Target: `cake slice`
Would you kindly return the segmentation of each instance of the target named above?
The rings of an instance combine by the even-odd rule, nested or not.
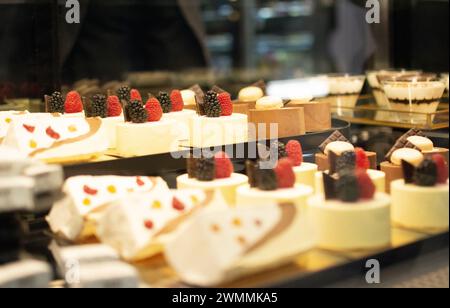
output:
[[[24,117],[16,120],[12,123],[4,140],[3,144],[18,150],[31,158],[52,162],[74,161],[90,159],[99,155],[108,149],[108,140],[102,127],[102,123],[100,118],[93,118],[89,119],[79,118],[64,118],[60,117],[40,118],[41,119]]]
[[[75,240],[95,235],[96,225],[98,219],[111,203],[136,192],[152,192],[156,194],[167,194],[169,189],[165,181],[160,178],[138,177],[103,176],[80,176],[69,178],[63,186],[63,191],[67,196],[55,204],[47,218],[49,224],[52,231],[60,236],[71,240]]]

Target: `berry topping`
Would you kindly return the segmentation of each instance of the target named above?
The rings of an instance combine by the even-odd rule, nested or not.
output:
[[[49,99],[47,108],[49,113],[64,113],[65,111],[65,106],[63,98],[60,92],[54,92]]]
[[[362,169],[366,170],[370,169],[370,162],[367,156],[365,151],[361,148],[357,148],[355,149],[356,163],[356,168],[358,169]]]
[[[286,148],[287,155],[289,159],[291,159],[292,162],[294,166],[300,166],[303,162],[303,153],[301,143],[295,140],[292,140],[287,143]]]
[[[171,93],[170,97],[172,104],[172,111],[174,112],[178,112],[183,110],[184,106],[184,104],[182,96],[180,91],[178,90],[173,90]]]
[[[24,124],[23,125],[23,126],[25,129],[26,130],[30,133],[34,133],[35,129],[35,127],[33,126],[28,125]]]
[[[233,112],[233,105],[232,103],[230,94],[226,92],[225,92],[218,94],[218,100],[221,107],[221,116],[231,116]]]
[[[117,95],[121,101],[122,100],[127,101],[127,102],[130,101],[131,93],[131,89],[127,86],[123,86],[117,90]]]
[[[177,210],[178,211],[183,211],[185,210],[185,206],[180,200],[175,197],[174,197],[172,201],[172,205],[173,209]]]
[[[207,117],[214,118],[220,117],[222,112],[220,104],[218,100],[218,96],[216,92],[212,91],[208,91],[205,97],[204,108],[205,113]]]
[[[172,102],[167,92],[160,92],[157,98],[160,103],[163,113],[170,113],[172,110]]]
[[[203,182],[213,181],[215,178],[216,173],[215,169],[215,159],[213,158],[201,158],[197,160],[196,165],[197,170],[196,172],[196,176],[199,181],[205,181]]]
[[[91,117],[96,117],[107,118],[108,114],[108,111],[107,100],[106,96],[101,94],[97,94],[92,97],[91,107],[91,111],[89,115]]]
[[[138,101],[142,102],[142,97],[140,93],[137,89],[132,89],[130,92],[130,100],[133,101]]]
[[[118,96],[109,96],[107,100],[107,113],[108,117],[117,117],[121,115],[122,115],[122,106],[119,100]]]
[[[280,160],[279,160],[275,169],[276,177],[277,175],[278,188],[290,188],[294,187],[296,180],[295,174],[293,170],[293,166],[292,161],[288,158],[284,158]]]
[[[163,111],[159,102],[156,98],[150,98],[147,102],[145,106],[146,111],[147,109],[148,117],[148,122],[155,122],[159,121],[162,117],[163,115]]]
[[[148,115],[147,111],[142,104],[138,101],[133,101],[126,105],[126,112],[130,121],[134,123],[146,123],[148,119]]]
[[[94,196],[95,195],[97,195],[98,191],[98,190],[88,187],[90,186],[85,185],[83,188],[83,190],[86,194]]]
[[[234,168],[232,163],[228,155],[224,152],[219,152],[214,155],[215,162],[215,177],[216,179],[220,179],[229,178],[232,174],[234,172]]]
[[[277,189],[278,187],[278,181],[277,176],[274,170],[272,169],[262,169],[260,164],[258,165],[257,174],[257,179],[258,187],[260,190],[267,191],[272,191]]]
[[[137,185],[140,186],[144,186],[145,184],[145,182],[141,179],[143,178],[137,177],[136,180]]]
[[[446,161],[442,155],[436,154],[432,156],[432,159],[436,165],[437,169],[437,182],[440,184],[446,184],[449,178],[449,174],[448,165]]]
[[[437,166],[433,160],[431,159],[425,159],[419,166],[416,170],[414,177],[416,185],[421,186],[427,187],[431,187],[437,184],[438,177],[438,173]]]
[[[56,132],[50,127],[49,126],[46,130],[46,134],[51,138],[56,140],[60,139],[60,135]]]
[[[356,177],[358,182],[359,192],[359,196],[360,198],[365,200],[369,200],[373,199],[374,196],[376,191],[376,188],[373,182],[369,176],[366,170],[362,169],[358,169],[356,172]]]
[[[79,113],[83,111],[83,105],[81,97],[79,93],[75,91],[70,91],[67,95],[65,102],[65,112],[70,114],[71,113]]]
[[[145,228],[151,230],[154,228],[154,224],[152,220],[145,220],[144,223]]]
[[[348,172],[340,175],[339,179],[337,180],[336,189],[337,195],[339,199],[344,202],[358,202],[360,195],[359,188],[359,184],[356,176],[352,172]]]
[[[338,156],[336,163],[336,168],[338,173],[342,172],[351,171],[355,169],[356,165],[356,156],[354,151],[347,151],[343,153],[342,152],[341,156]]]

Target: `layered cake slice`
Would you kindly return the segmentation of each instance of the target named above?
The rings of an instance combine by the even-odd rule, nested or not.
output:
[[[383,193],[376,193],[376,187],[364,169],[341,174],[337,180],[325,173],[323,175],[325,195],[316,195],[308,200],[311,222],[317,234],[317,243],[320,248],[338,251],[347,251],[381,249],[389,246],[391,242],[391,228],[390,221],[391,201],[389,196]]]
[[[60,236],[70,240],[77,240],[95,235],[96,225],[98,219],[111,203],[121,198],[137,192],[151,192],[157,194],[165,194],[169,193],[169,189],[165,181],[160,178],[138,177],[102,176],[79,176],[69,178],[64,185],[63,190],[66,195],[64,199],[56,203],[52,209],[47,219],[52,231]]]
[[[325,171],[330,169],[328,153],[332,150],[339,157],[344,152],[355,151],[355,147],[351,143],[343,134],[338,131],[336,131],[328,137],[319,147],[320,152],[315,155],[315,161],[318,166],[319,171]],[[377,157],[376,153],[366,151],[365,154],[369,160],[369,169],[377,169]]]
[[[403,170],[401,166],[403,160],[405,160],[413,165],[418,166],[423,160],[425,156],[429,158],[435,154],[442,155],[448,164],[449,158],[449,149],[435,147],[433,143],[429,138],[425,137],[424,133],[417,129],[411,129],[397,140],[395,144],[386,155],[386,160],[381,163],[381,171],[385,172],[386,176],[386,191],[389,192],[391,187],[390,186],[392,181],[404,179]]]
[[[226,92],[218,93],[214,91],[209,91],[205,94],[198,92],[197,97],[198,109],[199,115],[190,119],[191,141],[191,147],[204,148],[216,146],[236,144],[244,143],[248,141],[248,116],[243,114],[233,113],[233,105],[231,99],[230,94]]]
[[[258,247],[264,244],[278,233],[278,229],[284,229],[291,220],[289,209],[285,212],[280,206],[267,204],[259,206],[257,211],[250,207],[228,208],[204,211],[195,216],[180,228],[166,245],[165,250],[165,256],[170,266],[174,269],[184,282],[194,285],[208,287],[217,285],[233,278],[237,274],[235,265],[247,254]]]
[[[57,116],[59,115],[54,115],[46,113],[30,113],[27,111],[4,111],[0,112],[0,143],[1,145],[8,132],[9,128],[14,121],[14,120],[23,118],[32,119],[45,119],[52,118]]]
[[[405,160],[402,160],[402,164],[404,179],[395,180],[391,184],[392,208],[392,220],[394,224],[402,227],[428,231],[444,230],[448,229],[449,223],[449,197],[448,164],[440,154],[435,154],[430,158],[424,159],[418,166],[412,164]]]
[[[98,156],[108,149],[108,141],[100,118],[93,118],[89,119],[81,118],[69,118],[57,117],[43,118],[25,117],[16,120],[12,123],[4,140],[3,144],[18,150],[31,158],[52,162],[59,162],[87,160]]]
[[[256,206],[270,202],[276,204],[286,202],[292,203],[299,209],[306,207],[307,198],[313,194],[313,187],[296,183],[296,176],[294,172],[294,165],[290,158],[280,158],[274,167],[269,161],[260,160],[256,162],[247,161],[247,172],[250,184],[239,187],[236,194],[237,205],[246,206]]]
[[[227,154],[223,152],[220,152],[211,157],[206,157],[202,155],[191,155],[191,157],[187,159],[187,167],[188,173],[177,177],[177,189],[200,189],[205,191],[220,190],[229,206],[234,206],[236,201],[236,189],[240,186],[248,182],[247,176],[240,174],[234,172],[233,164]]]
[[[372,169],[370,169],[370,162],[364,150],[360,148],[355,148],[355,150],[343,152],[340,156],[334,153],[332,146],[328,154],[330,169],[323,172],[316,172],[315,177],[316,182],[315,187],[318,194],[324,194],[323,181],[323,173],[325,173],[337,180],[338,180],[341,174],[344,174],[349,171],[361,170],[366,172],[375,185],[377,192],[385,193],[386,177],[384,172]]]
[[[135,261],[142,260],[153,256],[163,251],[164,241],[181,223],[196,211],[210,203],[211,199],[211,194],[206,195],[204,192],[197,190],[179,190],[174,192],[156,193],[155,192],[135,194],[117,201],[106,211],[99,221],[97,229],[97,235],[102,242],[111,246],[126,260]]]

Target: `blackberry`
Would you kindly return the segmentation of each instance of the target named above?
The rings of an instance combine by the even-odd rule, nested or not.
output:
[[[245,164],[246,168],[246,173],[248,177],[248,180],[251,187],[254,188],[258,186],[257,177],[257,163],[251,160],[247,160]]]
[[[212,118],[216,118],[221,116],[221,106],[218,100],[218,95],[216,92],[212,91],[208,91],[205,97],[204,109],[205,113],[206,116]]]
[[[437,167],[433,160],[429,159],[425,159],[416,170],[414,176],[414,181],[416,185],[426,187],[431,187],[435,185],[436,185],[437,181],[438,175]]]
[[[354,151],[349,151],[342,153],[341,156],[337,157],[336,164],[336,168],[337,172],[341,172],[352,171],[356,169],[356,155]]]
[[[60,92],[54,92],[50,97],[48,103],[48,112],[53,113],[64,113],[65,111],[65,103],[63,98]]]
[[[126,105],[126,111],[128,120],[134,123],[146,123],[148,120],[148,113],[147,111],[141,103],[142,102],[136,100],[131,102]]]
[[[278,182],[276,174],[274,170],[272,169],[262,169],[259,164],[256,171],[257,175],[257,181],[258,187],[260,190],[267,191],[272,191],[277,189],[278,187]]]
[[[196,174],[197,180],[205,182],[209,181],[213,181],[215,178],[215,160],[212,156],[212,158],[201,158],[197,160],[196,165],[197,171],[196,169]]]
[[[131,91],[130,87],[126,86],[121,86],[117,91],[117,95],[121,101],[122,100],[129,102],[131,97]]]
[[[94,117],[96,117],[107,118],[108,114],[107,105],[107,99],[105,95],[99,94],[97,94],[92,97],[91,106],[91,108],[89,116]]]
[[[163,113],[170,113],[172,110],[172,102],[168,93],[166,92],[160,92],[157,98],[163,110]]]
[[[288,156],[287,153],[285,144],[279,141],[274,141],[271,145],[271,151],[272,157],[274,157],[276,153],[278,156],[278,160],[279,160]]]
[[[337,196],[341,201],[346,202],[358,202],[360,195],[357,177],[353,173],[349,172],[343,172],[340,176],[336,184],[336,192]]]
[[[191,156],[187,158],[187,173],[189,178],[196,178],[197,163],[197,159]]]

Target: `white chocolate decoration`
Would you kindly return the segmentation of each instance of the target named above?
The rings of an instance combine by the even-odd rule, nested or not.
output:
[[[423,154],[420,152],[414,149],[406,148],[396,150],[392,155],[391,158],[391,163],[395,165],[399,166],[402,164],[402,160],[406,161],[411,164],[417,167],[420,165],[424,158]]]
[[[196,103],[195,92],[191,90],[187,89],[189,90],[182,90],[181,93],[184,104],[185,105],[196,105]]]
[[[281,109],[284,105],[282,99],[277,97],[269,96],[265,96],[267,97],[260,98],[256,103],[256,109],[261,110]]]
[[[328,155],[330,151],[334,152],[336,155],[340,155],[345,152],[349,151],[353,151],[355,150],[354,146],[351,143],[347,142],[340,141],[336,141],[328,144],[325,149],[325,154]]]
[[[239,92],[238,99],[241,102],[254,102],[263,97],[264,93],[262,89],[258,87],[250,86],[252,87],[248,87],[244,88]]]
[[[434,147],[433,142],[429,139],[425,137],[417,136],[412,136],[407,139],[407,140],[422,151],[433,151]]]

